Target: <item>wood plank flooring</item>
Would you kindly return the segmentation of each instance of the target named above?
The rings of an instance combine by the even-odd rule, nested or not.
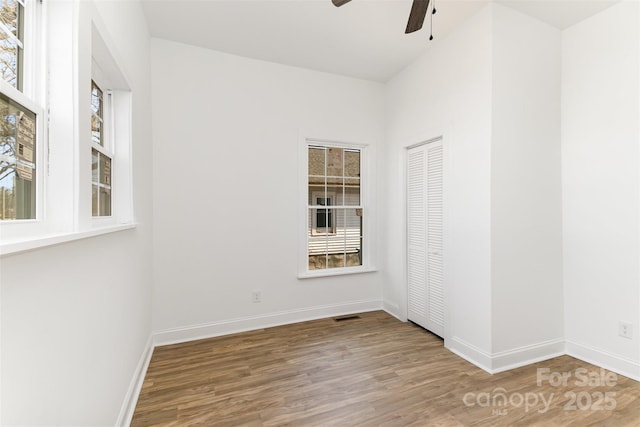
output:
[[[383,312],[361,313],[359,319],[340,321],[325,319],[156,348],[146,376],[131,426],[524,426],[640,426],[640,383],[566,356],[561,357],[495,375],[490,375],[446,350],[441,340],[414,325],[401,322]]]

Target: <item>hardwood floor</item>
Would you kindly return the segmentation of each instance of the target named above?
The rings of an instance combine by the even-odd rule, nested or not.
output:
[[[325,319],[156,348],[145,379],[131,426],[284,426],[530,426],[640,426],[640,383],[566,356],[560,357],[495,375],[490,375],[446,350],[441,340],[416,326],[401,322],[383,312],[362,313],[358,319],[339,321]]]

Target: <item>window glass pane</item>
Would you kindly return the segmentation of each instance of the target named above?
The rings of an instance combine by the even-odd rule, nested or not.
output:
[[[325,149],[323,148],[309,147],[308,152],[308,172],[310,176],[315,175],[325,175]]]
[[[111,158],[101,153],[100,166],[100,183],[106,186],[111,186]]]
[[[2,0],[0,3],[0,21],[5,28],[0,28],[0,76],[7,82],[18,89],[22,91],[22,78],[23,42],[23,32],[24,8],[17,0]]]
[[[334,232],[335,228],[335,213],[333,209],[325,209],[320,208],[316,209],[312,209],[313,214],[312,221],[312,235],[321,235],[330,234]],[[326,206],[332,206],[329,204],[331,203],[330,199],[322,199],[318,198],[316,202],[322,205],[322,203],[330,203]]]
[[[326,233],[317,233],[317,222],[319,211],[324,211],[326,216],[326,209],[318,209],[312,208],[309,209],[308,222],[309,226],[308,231],[308,259],[309,257],[308,268],[310,270],[326,269],[327,237]]]
[[[331,210],[323,209],[318,209],[316,212],[316,230],[321,233],[325,233],[327,232],[326,228],[331,229],[333,225],[333,219]]]
[[[327,151],[327,176],[343,176],[343,149],[334,147],[328,147],[326,151]]]
[[[35,185],[34,181],[35,177],[35,171],[28,168],[26,170],[20,165],[12,165],[7,169],[8,164],[5,162],[0,162],[0,219],[4,220],[27,219],[35,219]],[[24,171],[31,178],[24,178]]]
[[[99,186],[100,185],[92,185],[92,216],[111,216],[111,189]]]
[[[327,188],[326,193],[327,197],[332,199],[333,202],[332,205],[339,206],[343,204],[344,196],[343,178],[341,177],[337,178],[333,177],[327,177]]]
[[[327,256],[328,254],[327,263],[327,268],[336,268],[345,267],[346,251],[345,240],[346,236],[345,223],[345,209],[333,209],[332,216],[334,217],[335,227],[332,234],[327,236]]]
[[[92,183],[97,183],[100,181],[99,172],[100,171],[99,166],[100,154],[96,149],[92,149]]]
[[[23,6],[16,0],[2,0],[0,4],[0,22],[16,37],[22,40],[21,28],[21,24],[23,13]]]
[[[321,194],[324,198],[324,184],[322,185],[314,185],[310,183],[309,185],[308,192],[309,197],[308,199],[308,203],[311,207],[311,205],[315,205],[317,204],[316,197]]]
[[[360,150],[345,150],[345,176],[350,177],[360,177]]]
[[[92,185],[92,216],[99,216],[99,187],[96,185]]]
[[[104,142],[103,127],[103,93],[97,85],[92,81],[91,99],[92,125],[91,132],[92,130],[92,141],[97,144],[103,146]]]
[[[103,146],[103,140],[102,123],[98,117],[94,115],[93,114],[91,118],[92,126],[91,130],[92,134],[92,142],[99,145]]]
[[[102,111],[102,107],[103,94],[100,88],[92,81],[91,100],[91,111],[101,119],[103,115]]]
[[[314,205],[313,195],[320,192],[324,192],[326,180],[325,173],[325,154],[326,150],[323,148],[309,147],[308,152],[308,189],[309,199],[308,201],[309,205]]]
[[[97,149],[92,149],[92,216],[111,216],[111,158],[101,153]]]
[[[334,268],[358,266],[362,265],[362,221],[361,210],[357,209],[336,209],[334,214],[336,223],[334,233],[328,236],[327,250],[327,268]]]
[[[344,190],[345,192],[344,201],[344,205],[349,206],[355,206],[360,205],[361,196],[360,195],[360,178],[345,178]]]
[[[111,216],[111,189],[102,187],[100,187],[100,202],[99,200],[100,208],[100,213],[99,211],[100,216]]]
[[[4,161],[0,161],[0,219],[4,220],[11,219],[16,219],[15,200],[14,181],[15,183],[15,170],[11,169],[7,169],[8,164]]]
[[[0,93],[0,219],[34,219],[36,211],[36,115]]]
[[[20,89],[19,80],[19,64],[21,57],[21,50],[17,44],[16,40],[7,36],[4,32],[0,31],[0,74],[2,79],[14,87]]]
[[[363,222],[362,209],[349,208],[351,209],[345,209],[345,229],[346,251],[347,255],[346,262],[346,266],[355,266],[362,265],[362,236]]]

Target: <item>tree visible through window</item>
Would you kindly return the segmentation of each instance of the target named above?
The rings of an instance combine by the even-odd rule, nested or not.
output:
[[[22,91],[22,87],[24,40],[24,2],[21,0],[2,0],[0,8],[0,74],[2,79],[17,89]]]
[[[362,264],[363,219],[361,201],[361,149],[313,145],[308,147],[308,269],[313,270],[359,266]]]
[[[1,93],[0,96],[0,220],[32,219],[36,218],[36,153],[35,149],[36,141],[36,115]]]

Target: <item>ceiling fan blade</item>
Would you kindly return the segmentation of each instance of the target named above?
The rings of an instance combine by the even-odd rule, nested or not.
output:
[[[428,9],[429,4],[429,0],[414,0],[412,6],[410,14],[405,32],[407,34],[414,32],[421,29]]]
[[[347,3],[352,0],[332,0],[332,3],[335,5],[333,6],[339,7]]]

